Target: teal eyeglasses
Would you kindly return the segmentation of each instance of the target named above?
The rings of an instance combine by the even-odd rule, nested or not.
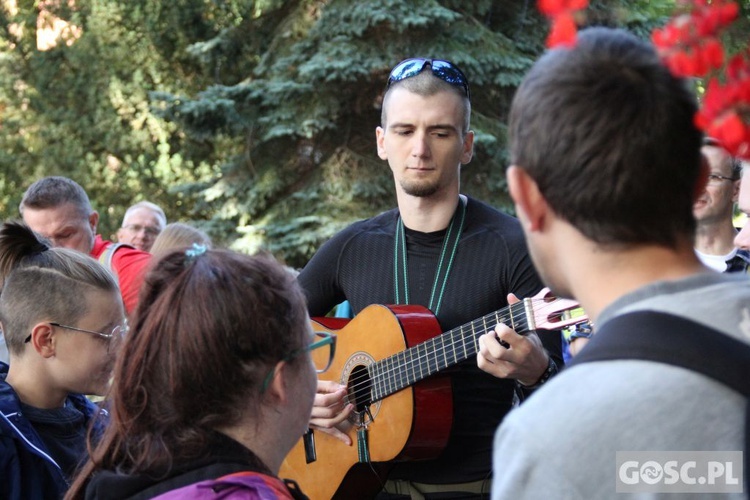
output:
[[[284,357],[281,361],[290,361],[307,352],[311,352],[314,365],[317,373],[325,372],[331,365],[335,355],[336,335],[331,333],[316,331],[315,334],[317,340],[305,347],[291,351],[288,355]],[[265,377],[262,385],[261,394],[268,388],[275,372],[275,364]]]

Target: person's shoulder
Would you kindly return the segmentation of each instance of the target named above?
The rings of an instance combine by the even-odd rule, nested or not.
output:
[[[467,213],[475,220],[479,221],[488,226],[516,230],[520,230],[520,221],[514,216],[504,212],[497,208],[481,200],[471,197],[467,197]]]
[[[4,376],[0,380],[0,413],[6,415],[20,410],[19,400],[13,388],[6,382]]]
[[[346,228],[348,229],[360,230],[372,230],[392,226],[398,217],[398,209],[394,208],[380,213],[372,217],[356,221]]]
[[[467,213],[467,223],[465,229],[466,234],[472,237],[481,235],[492,238],[508,248],[526,249],[525,237],[520,222],[517,218],[502,211],[482,201],[472,198],[468,198]]]
[[[85,396],[81,394],[76,394],[72,393],[68,395],[68,401],[76,408],[84,414],[87,420],[99,415],[105,418],[108,416],[108,412],[94,403]]]
[[[366,236],[370,234],[375,234],[384,232],[393,233],[394,227],[394,223],[398,216],[398,209],[392,209],[369,218],[355,221],[351,223],[335,234],[331,239],[339,241],[348,240],[356,236]]]
[[[114,243],[110,242],[110,246],[104,251],[113,251],[113,256],[112,260],[114,266],[119,266],[139,264],[144,265],[148,264],[153,256],[149,253],[135,248],[130,245],[122,243]]]
[[[245,471],[231,474],[215,479],[205,480],[184,486],[156,496],[152,500],[176,500],[205,498],[205,491],[222,491],[222,498],[231,499],[263,498],[274,499],[287,499],[291,500],[294,498],[282,481],[277,478],[258,472]]]

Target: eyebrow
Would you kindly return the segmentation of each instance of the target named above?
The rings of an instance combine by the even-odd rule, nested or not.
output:
[[[64,233],[70,231],[77,231],[77,226],[73,225],[66,225],[60,228],[59,228],[52,232],[53,235],[56,236],[62,233]]]
[[[457,132],[459,131],[459,127],[451,124],[437,124],[426,127],[428,131],[439,130],[451,130]],[[416,128],[416,125],[406,122],[401,123],[395,123],[388,126],[389,129],[402,128]]]

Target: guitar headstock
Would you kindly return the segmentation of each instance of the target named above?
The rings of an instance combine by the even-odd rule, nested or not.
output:
[[[576,300],[560,298],[555,297],[549,289],[545,287],[535,297],[524,299],[524,305],[528,311],[533,312],[534,323],[535,329],[549,329],[554,330],[564,328],[564,327],[588,321],[588,317]]]

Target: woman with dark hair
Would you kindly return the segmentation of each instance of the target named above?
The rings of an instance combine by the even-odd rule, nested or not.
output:
[[[331,358],[334,337],[327,336],[315,343],[303,295],[293,276],[270,256],[248,256],[225,250],[209,250],[197,244],[187,251],[176,251],[164,256],[147,275],[130,333],[117,360],[111,397],[111,423],[66,498],[131,499],[212,498],[232,498],[300,498],[305,496],[276,477],[282,460],[308,427],[317,381],[311,350],[322,346],[316,353]]]
[[[87,434],[93,424],[94,437],[100,434],[105,420],[94,418],[100,411],[83,394],[104,395],[107,390],[118,343],[124,328],[124,308],[117,283],[110,272],[92,258],[76,250],[51,247],[22,223],[8,222],[0,226],[0,319],[10,357],[10,364],[0,363],[0,498],[12,500],[58,499],[67,491],[69,480],[86,457]]]

